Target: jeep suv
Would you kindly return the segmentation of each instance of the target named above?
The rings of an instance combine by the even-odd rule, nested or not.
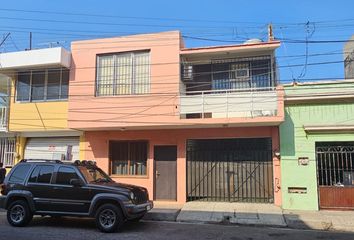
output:
[[[113,232],[119,230],[125,221],[129,220],[136,221],[140,220],[144,215],[148,211],[153,208],[153,203],[149,199],[148,193],[146,189],[142,187],[114,182],[111,178],[91,161],[79,161],[64,163],[66,162],[51,160],[22,160],[9,173],[1,186],[0,207],[7,210],[7,221],[13,226],[26,226],[31,220],[33,215],[52,216],[68,216],[89,217],[94,218],[97,226],[102,232]]]

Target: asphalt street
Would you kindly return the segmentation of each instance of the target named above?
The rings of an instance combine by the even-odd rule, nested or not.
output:
[[[83,239],[88,240],[95,239],[132,239],[136,240],[151,239],[167,239],[171,240],[178,239],[191,239],[195,240],[202,239],[258,240],[275,239],[300,240],[313,239],[343,239],[347,240],[354,239],[354,233],[333,232],[306,230],[298,230],[282,228],[257,227],[247,226],[225,225],[199,224],[180,223],[170,222],[155,222],[145,221],[137,223],[127,223],[121,232],[112,234],[102,233],[97,230],[92,219],[68,218],[54,219],[47,217],[43,218],[39,217],[35,217],[29,226],[21,228],[11,227],[7,222],[3,211],[0,215],[0,239],[13,240],[11,239],[28,240],[76,240]]]

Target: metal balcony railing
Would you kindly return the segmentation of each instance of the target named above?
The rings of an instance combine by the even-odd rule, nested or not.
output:
[[[190,115],[198,115],[202,118],[222,118],[245,117],[275,116],[277,114],[278,100],[276,89],[273,87],[268,88],[237,89],[201,91],[186,92],[189,94],[180,95],[180,114],[182,118],[189,118]]]

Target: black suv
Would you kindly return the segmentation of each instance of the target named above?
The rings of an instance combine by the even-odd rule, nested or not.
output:
[[[132,185],[123,184],[115,182],[92,161],[78,161],[66,163],[60,161],[46,160],[23,160],[15,166],[6,177],[2,186],[1,185],[0,208],[7,209],[7,219],[10,224],[14,226],[26,226],[31,220],[33,215],[52,216],[73,216],[90,217],[95,218],[96,224],[99,229],[104,232],[113,232],[119,230],[125,221],[129,220],[136,221],[140,220],[144,215],[148,211],[153,208],[153,203],[149,199],[148,193],[145,188]]]

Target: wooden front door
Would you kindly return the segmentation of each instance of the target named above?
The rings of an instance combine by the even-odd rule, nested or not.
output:
[[[155,146],[154,149],[155,171],[155,193],[154,200],[177,200],[177,146]]]

